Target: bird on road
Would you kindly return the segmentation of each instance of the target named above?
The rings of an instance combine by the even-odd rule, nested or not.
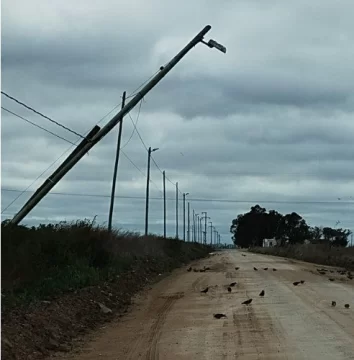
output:
[[[335,279],[333,278],[328,278],[330,279],[328,280],[333,282]]]
[[[186,270],[189,272],[193,271],[192,270],[192,267],[190,267]]]
[[[303,280],[300,281],[302,285],[303,284],[306,282]]]
[[[344,308],[349,308],[351,306],[348,304],[343,305],[346,307]]]
[[[209,287],[206,287],[205,289],[200,292],[202,293],[207,293],[209,289]]]
[[[224,314],[219,313],[212,315],[215,317],[213,318],[219,319],[223,318],[227,318],[228,317]]]
[[[259,296],[263,297],[265,295],[265,291],[263,290],[262,290],[259,295]]]
[[[232,288],[231,287],[227,287],[229,288],[227,289],[230,294],[232,290]]]
[[[277,269],[275,268],[273,268],[273,271],[277,271]]]
[[[244,254],[240,254],[245,257],[247,255]]]
[[[331,303],[332,307],[334,307],[336,306],[336,301],[332,301],[332,305]]]
[[[300,281],[297,281],[292,283],[294,284],[292,285],[296,286],[300,284]]]
[[[324,271],[319,271],[318,270],[319,274],[324,275],[327,273]]]
[[[268,270],[268,266],[267,268],[264,268],[264,270]]]
[[[247,305],[251,304],[252,300],[253,299],[249,299],[241,303]]]
[[[235,270],[239,270],[239,267],[235,267]]]
[[[254,269],[255,271],[259,271],[258,270],[255,266]]]
[[[228,286],[233,287],[237,284],[237,282],[233,282]]]

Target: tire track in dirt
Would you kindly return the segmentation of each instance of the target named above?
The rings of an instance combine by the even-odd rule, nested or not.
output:
[[[157,310],[156,308],[152,309],[156,314],[156,318],[146,333],[150,334],[147,339],[143,334],[140,334],[134,344],[130,347],[131,349],[127,355],[127,359],[132,360],[139,358],[140,353],[144,352],[144,348],[148,348],[146,358],[148,360],[158,360],[158,341],[160,337],[162,328],[164,324],[166,318],[171,309],[177,300],[184,296],[184,292],[179,292],[174,294],[161,296],[158,298],[164,300]]]
[[[163,325],[168,314],[172,307],[178,299],[182,298],[185,295],[182,293],[176,293],[176,294],[164,297],[166,300],[161,309],[158,315],[157,319],[153,325],[150,330],[151,332],[149,339],[150,346],[146,358],[148,360],[159,360],[158,345],[158,341],[161,335]]]

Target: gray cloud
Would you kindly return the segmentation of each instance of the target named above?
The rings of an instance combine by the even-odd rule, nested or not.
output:
[[[204,1],[169,3],[153,0],[147,5],[139,0],[123,4],[108,1],[103,5],[93,1],[30,2],[5,0],[2,5],[2,89],[83,135],[118,103],[124,89],[129,94],[167,62],[208,22],[213,26],[210,37],[226,45],[228,50],[226,55],[201,45],[192,50],[146,97],[142,105],[137,127],[146,145],[161,148],[152,156],[174,184],[178,180],[181,192],[190,192],[191,206],[196,212],[207,211],[226,241],[230,239],[229,228],[232,219],[256,203],[283,213],[297,211],[312,225],[334,226],[337,220],[353,230],[354,204],[349,202],[354,195],[353,145],[354,79],[352,69],[354,50],[352,14],[354,10],[352,2],[344,1],[338,4],[328,0],[311,2],[257,1],[221,2]],[[2,111],[2,189],[35,189],[64,158],[62,158],[33,184],[34,180],[69,148],[69,144]],[[127,229],[143,231],[147,152],[133,128],[128,115],[123,126],[124,151],[140,171],[122,154],[119,167],[117,195],[131,198],[116,198],[115,224]],[[117,135],[116,129],[99,143],[52,191],[61,193],[92,194],[109,196]],[[25,221],[35,223],[96,216],[101,224],[107,220],[109,197],[50,194],[33,210]],[[152,162],[150,230],[162,233],[161,173]],[[2,96],[2,106],[75,143],[78,137],[48,122]],[[167,181],[169,234],[175,233],[175,186]],[[25,193],[3,213],[5,217],[14,214],[29,197],[30,193]],[[17,196],[16,192],[2,191],[2,210]],[[132,120],[136,122],[139,106],[131,112]],[[102,127],[115,112],[99,122]],[[236,202],[217,202],[212,199],[236,200]],[[180,235],[182,231],[182,217],[180,217]],[[182,214],[182,200],[178,211]]]

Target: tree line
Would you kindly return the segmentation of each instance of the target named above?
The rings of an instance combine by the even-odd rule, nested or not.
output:
[[[243,214],[239,214],[236,219],[232,220],[230,230],[234,244],[245,249],[252,246],[263,246],[263,239],[275,239],[278,246],[282,246],[289,244],[294,244],[303,243],[307,240],[313,243],[320,242],[326,243],[332,246],[339,246],[344,247],[348,245],[348,239],[352,232],[348,229],[325,227],[312,227],[307,224],[304,218],[295,212],[284,215],[274,210],[267,210],[258,205],[254,205],[249,212]]]

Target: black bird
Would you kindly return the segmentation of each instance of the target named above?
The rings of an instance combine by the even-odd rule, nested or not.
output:
[[[193,271],[192,270],[192,267],[190,267],[186,270],[189,272]]]
[[[273,271],[277,271],[277,269],[273,268]]]
[[[210,267],[205,267],[205,270],[211,270]]]
[[[324,275],[327,273],[323,271],[319,271],[319,274]]]
[[[300,284],[300,281],[296,281],[298,282],[294,282],[293,285],[296,286]]]
[[[332,307],[334,307],[336,306],[336,301],[332,301],[332,305],[331,303]]]
[[[334,281],[336,279],[332,278],[329,278],[329,281]]]
[[[219,319],[223,318],[227,318],[228,317],[224,314],[219,313],[212,315],[215,317],[213,318]]]
[[[205,269],[200,269],[199,272],[205,272]]]
[[[264,270],[268,270],[268,268],[264,268]]]
[[[262,290],[259,295],[259,296],[263,297],[265,295],[265,291],[263,290]]]
[[[239,267],[235,267],[235,270],[239,270]]]
[[[233,282],[228,286],[233,287],[237,284],[237,282]]]
[[[253,299],[249,299],[241,303],[247,305],[251,304],[252,300]]]
[[[227,289],[230,294],[232,290],[232,288],[231,287],[227,287],[229,288]]]
[[[244,254],[240,254],[245,257],[247,255]]]
[[[255,271],[259,271],[258,270],[255,266],[254,269]]]
[[[209,289],[209,287],[206,287],[205,289],[200,292],[202,293],[207,293]]]
[[[306,282],[303,280],[300,281],[302,285],[303,284]]]
[[[351,306],[348,304],[343,305],[346,307],[344,308],[349,308]]]
[[[346,277],[351,280],[353,279],[353,276],[349,275]]]

